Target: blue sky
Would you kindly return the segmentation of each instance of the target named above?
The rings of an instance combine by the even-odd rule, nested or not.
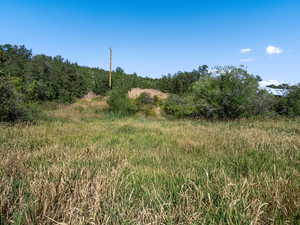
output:
[[[264,80],[278,80],[282,82],[300,82],[300,1],[294,0],[221,0],[191,1],[163,0],[141,1],[134,0],[113,1],[91,0],[87,1],[55,0],[1,0],[0,27],[0,43],[25,44],[27,48],[32,49],[34,54],[61,55],[66,58],[81,65],[108,68],[108,48],[112,46],[114,66],[120,66],[127,72],[136,72],[141,75],[158,77],[164,74],[191,70],[199,65],[206,64],[210,66],[225,65],[246,65],[251,73],[260,75]]]

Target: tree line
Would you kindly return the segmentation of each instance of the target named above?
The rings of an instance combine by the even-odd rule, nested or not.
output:
[[[270,113],[292,116],[300,115],[300,90],[299,85],[289,86],[283,85],[288,91],[286,95],[280,98],[275,97],[260,89],[258,85],[260,78],[248,73],[245,68],[227,67],[218,68],[214,73],[210,72],[208,66],[204,65],[190,72],[179,72],[172,75],[170,74],[157,79],[125,73],[123,69],[118,67],[113,71],[112,78],[113,89],[108,88],[108,72],[102,69],[85,67],[69,61],[59,56],[52,57],[44,55],[33,55],[32,51],[23,46],[6,44],[0,46],[0,121],[32,120],[35,116],[37,104],[52,101],[64,103],[70,103],[91,91],[101,95],[111,95],[111,102],[118,98],[128,102],[126,95],[129,89],[137,87],[142,88],[152,88],[171,93],[170,98],[161,105],[167,113],[180,117],[233,118]]]

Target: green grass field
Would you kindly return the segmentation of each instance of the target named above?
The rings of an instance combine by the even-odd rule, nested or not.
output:
[[[123,118],[100,111],[101,102],[94,101],[86,102],[82,101],[77,104],[48,109],[48,117],[32,125],[20,124],[14,125],[0,124],[0,224],[34,224],[70,224],[74,225],[101,224],[227,224],[259,225],[276,224],[300,224],[300,120],[243,120],[227,122],[192,121],[145,118],[141,116]]]

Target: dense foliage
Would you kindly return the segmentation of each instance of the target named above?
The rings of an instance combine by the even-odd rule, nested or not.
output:
[[[132,88],[152,88],[171,93],[170,97],[164,104],[165,111],[169,114],[181,117],[197,117],[231,119],[256,115],[262,115],[275,113],[288,116],[300,116],[300,85],[290,86],[286,84],[274,88],[281,88],[286,90],[286,96],[276,97],[259,88],[260,78],[248,73],[244,67],[226,67],[218,68],[212,73],[206,65],[201,66],[191,72],[180,72],[157,79],[139,76],[135,74],[126,74],[122,68],[118,67],[113,72],[112,79],[113,91],[108,88],[108,71],[96,68],[83,67],[64,59],[60,56],[32,55],[31,51],[22,46],[7,45],[0,45],[0,107],[0,121],[32,120],[30,105],[34,103],[54,101],[66,103],[73,102],[75,98],[80,98],[90,91],[102,95],[110,95],[109,103],[112,111],[116,111],[128,114],[135,112],[141,103],[137,101],[133,102],[127,98],[127,92]],[[146,96],[142,96],[142,101],[153,101]]]
[[[33,120],[33,116],[34,110],[33,111],[29,104],[24,104],[24,98],[16,89],[13,83],[13,81],[8,78],[4,77],[0,77],[0,101],[1,105],[0,110],[0,121],[8,122],[12,121],[13,122],[20,120],[24,121],[28,121]]]
[[[59,56],[52,57],[41,55],[32,56],[32,53],[23,46],[18,46],[4,45],[0,47],[0,70],[3,76],[8,76],[15,80],[15,87],[24,97],[26,101],[50,101],[57,100],[63,102],[71,102],[75,97],[80,97],[86,93],[89,87],[88,81],[88,77],[85,70],[81,68],[76,64],[71,63]]]
[[[44,55],[32,55],[32,52],[23,46],[15,46],[7,44],[5,45],[0,45],[0,65],[1,87],[0,99],[1,113],[0,121],[5,121],[28,120],[29,118],[25,112],[32,103],[52,101],[67,103],[73,102],[77,98],[84,96],[89,91],[104,95],[109,91],[108,85],[108,72],[101,69],[93,68],[83,67],[64,59],[60,56],[51,57]],[[114,89],[121,89],[125,91],[133,87],[137,87],[146,88],[155,87],[156,79],[139,77],[135,74],[129,75],[124,73],[122,69],[118,67],[113,73],[113,85]]]
[[[217,69],[214,74],[206,74],[205,76],[201,76],[199,80],[193,83],[191,89],[187,95],[181,97],[177,96],[173,96],[166,102],[165,107],[166,112],[182,117],[184,116],[212,118],[231,119],[242,117],[246,117],[255,115],[264,114],[270,111],[274,105],[273,97],[265,91],[259,89],[259,85],[260,77],[249,74],[243,67],[239,68],[233,67],[222,67]]]
[[[193,85],[192,94],[194,97],[194,101],[197,108],[197,112],[206,117],[213,118],[237,118],[243,116],[248,116],[256,114],[259,110],[256,110],[256,102],[260,96],[259,83],[259,78],[252,75],[242,68],[227,67],[229,68],[222,68],[218,71],[218,75],[214,77],[206,77],[198,81]]]
[[[164,104],[164,109],[167,114],[169,114],[173,115],[177,117],[190,117],[194,116],[195,118],[197,110],[192,96],[185,96],[171,95]]]
[[[133,100],[128,98],[127,93],[124,89],[118,90],[120,89],[113,89],[109,94],[108,105],[109,103],[110,109],[111,111],[117,113],[125,115],[129,115],[134,113],[137,112],[138,109],[136,104],[135,104]]]
[[[276,106],[276,110],[279,114],[284,115],[295,117],[296,116],[300,116],[300,84],[298,85],[290,86],[286,95],[282,98],[280,98]]]
[[[121,67],[117,67],[115,71],[112,74],[112,88],[115,89],[121,89],[124,93],[132,88],[138,87],[143,88],[157,88],[159,80],[146,77],[141,77],[136,74],[126,74]],[[92,90],[97,94],[105,95],[110,90],[108,86],[108,72],[103,70],[95,69],[90,69],[91,72],[92,70],[93,78],[94,82],[95,82]]]
[[[204,65],[203,66],[199,66],[197,70],[193,70],[192,72],[179,72],[173,75],[171,75],[163,76],[157,83],[157,88],[163,91],[164,91],[175,94],[180,94],[180,95],[188,92],[191,91],[192,84],[200,79],[200,78],[208,76],[211,74],[208,70],[208,66]]]

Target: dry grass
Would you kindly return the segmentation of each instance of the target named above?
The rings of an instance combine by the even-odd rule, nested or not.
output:
[[[130,118],[119,118],[101,111],[103,100],[93,101],[82,100],[72,106],[61,106],[48,114],[51,119],[32,125],[20,124],[12,126],[4,124],[0,126],[0,224],[153,224],[248,224],[254,225],[277,224],[300,224],[300,120],[239,121],[225,122],[152,120],[138,117]]]

